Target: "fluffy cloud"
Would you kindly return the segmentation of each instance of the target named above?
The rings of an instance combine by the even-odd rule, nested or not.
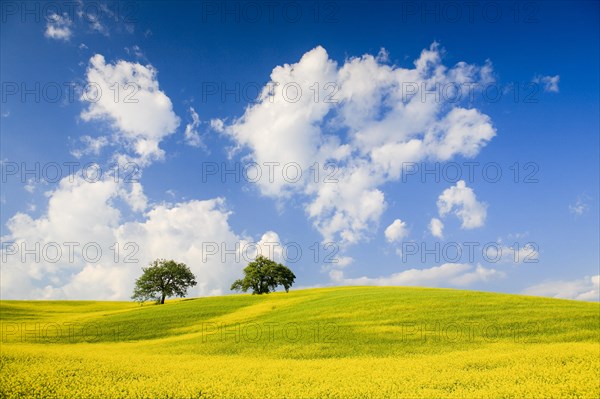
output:
[[[193,107],[189,107],[189,111],[192,118],[192,122],[187,124],[184,133],[185,143],[193,147],[201,147],[202,143],[198,129],[200,125],[200,121],[199,116],[196,112]]]
[[[70,18],[65,14],[61,16],[53,13],[47,19],[46,29],[44,33],[45,36],[52,39],[59,40],[67,41],[71,38],[72,34],[71,25],[72,27],[72,22]]]
[[[600,301],[600,275],[595,275],[591,276],[587,276],[581,279],[566,281],[562,280],[556,281],[547,281],[527,288],[522,292],[527,295],[544,296],[557,298],[572,299],[590,301]]]
[[[240,246],[241,256],[247,259],[254,258],[259,255],[265,256],[277,262],[282,263],[284,262],[284,248],[278,234],[273,231],[268,231],[263,234],[258,242],[254,242],[245,240],[241,240]]]
[[[451,84],[456,92],[454,98],[465,98],[463,87],[485,83],[491,79],[491,65],[476,66],[461,62],[451,67],[443,65],[440,48],[436,43],[424,50],[411,69],[386,64],[385,50],[376,56],[370,55],[349,58],[340,65],[329,57],[325,49],[319,46],[305,53],[297,63],[274,67],[269,84],[264,87],[257,103],[250,105],[242,116],[219,128],[234,141],[238,150],[247,149],[249,159],[260,164],[274,162],[281,166],[294,162],[305,172],[299,181],[292,181],[277,173],[274,181],[262,180],[257,183],[263,195],[279,199],[294,196],[302,199],[307,214],[325,241],[334,240],[348,245],[366,239],[377,228],[381,216],[387,205],[381,186],[400,177],[403,163],[427,160],[445,161],[457,156],[474,157],[496,134],[489,117],[476,109],[461,107],[461,101],[447,101],[447,97],[430,93]],[[313,177],[315,164],[320,170],[319,180]],[[331,162],[336,166],[324,171]],[[324,175],[334,179],[323,179]]]
[[[404,222],[399,219],[395,219],[393,223],[386,228],[384,233],[387,241],[391,243],[396,242],[401,242],[404,238],[408,236],[409,232],[408,228],[405,222]]]
[[[113,64],[107,64],[104,57],[97,53],[90,60],[86,75],[89,90],[82,95],[82,100],[89,103],[88,108],[80,114],[84,121],[98,120],[108,122],[116,132],[117,138],[123,142],[136,156],[132,161],[137,162],[141,165],[147,165],[150,161],[164,158],[164,151],[158,146],[162,139],[173,133],[179,125],[180,121],[173,111],[171,100],[160,88],[156,77],[157,71],[150,65],[144,66],[138,63],[134,63],[121,60]]]
[[[442,221],[440,219],[436,218],[432,218],[428,226],[429,230],[433,236],[439,238],[443,238],[443,231],[444,225]]]
[[[271,75],[272,85],[266,86],[261,93],[259,104],[247,108],[243,116],[227,127],[227,134],[240,144],[250,148],[256,162],[262,165],[266,162],[279,162],[283,164],[290,162],[296,162],[303,166],[310,165],[315,161],[319,161],[323,157],[319,153],[320,148],[327,145],[327,138],[322,137],[319,124],[331,108],[331,104],[325,101],[314,101],[313,95],[307,95],[312,91],[308,88],[315,83],[336,82],[336,63],[331,61],[323,48],[319,47],[303,55],[298,63],[291,65],[287,64],[274,68]],[[266,195],[279,195],[287,184],[281,176],[274,183],[262,182],[261,188]],[[321,89],[316,94],[326,95],[325,90]],[[337,142],[331,144],[337,146]]]
[[[334,241],[351,244],[359,241],[364,238],[366,232],[377,226],[378,221],[386,208],[386,204],[383,192],[373,186],[377,185],[377,178],[369,170],[369,166],[365,162],[352,166],[348,165],[343,172],[335,182],[325,183],[307,189],[313,195],[311,201],[306,204],[305,208],[314,225],[322,235],[324,241]]]
[[[504,277],[505,274],[494,269],[487,269],[478,264],[476,267],[468,264],[450,263],[425,269],[411,269],[396,273],[389,276],[373,278],[366,277],[352,278],[346,278],[341,270],[331,270],[330,276],[334,282],[345,285],[365,285],[388,286],[425,286],[434,287],[457,286],[461,287],[470,285],[477,282],[486,282],[495,279]]]
[[[78,176],[64,177],[56,189],[50,192],[47,211],[37,219],[21,212],[16,214],[7,222],[9,234],[2,238],[3,243],[14,243],[2,248],[3,263],[0,286],[3,298],[27,299],[57,298],[76,299],[128,299],[132,292],[134,281],[140,275],[142,267],[155,258],[170,258],[186,263],[197,276],[198,286],[190,291],[191,296],[227,293],[232,281],[240,275],[247,259],[230,252],[251,239],[236,234],[231,228],[228,221],[230,214],[223,199],[193,200],[172,205],[156,204],[149,206],[140,183],[127,184],[108,177],[100,181],[91,183]],[[268,231],[261,239],[262,243],[279,241],[278,234]],[[144,213],[139,218],[124,217],[122,212],[131,210]],[[31,252],[22,259],[25,249]],[[73,248],[71,257],[68,248]]]
[[[439,197],[437,202],[438,212],[442,217],[453,211],[453,212],[461,221],[461,227],[465,229],[473,229],[484,225],[487,213],[487,205],[478,201],[473,189],[469,188],[463,180],[459,180],[456,185],[443,191]]]

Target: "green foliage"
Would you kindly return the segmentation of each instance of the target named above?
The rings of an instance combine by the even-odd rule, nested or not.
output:
[[[142,303],[151,299],[155,299],[157,303],[164,304],[165,298],[174,296],[183,297],[187,294],[187,289],[197,284],[194,274],[191,271],[184,263],[178,263],[172,260],[158,259],[150,263],[150,267],[142,268],[143,274],[140,278],[136,280],[135,287],[132,299]]]
[[[277,286],[283,286],[286,292],[288,292],[296,277],[290,269],[283,265],[275,262],[261,255],[260,255],[244,269],[245,278],[236,280],[231,286],[231,290],[234,290],[246,292],[251,289],[253,294],[259,294],[268,293],[274,291]]]

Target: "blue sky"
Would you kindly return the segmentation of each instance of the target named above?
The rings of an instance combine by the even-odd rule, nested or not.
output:
[[[73,7],[60,2],[3,3],[1,46],[2,273],[2,298],[127,299],[140,268],[158,256],[186,261],[199,278],[193,295],[225,294],[246,263],[229,255],[221,259],[222,249],[277,242],[273,256],[289,265],[296,273],[298,287],[356,284],[437,286],[598,300],[599,243],[599,5],[595,2],[482,2],[473,9],[466,3],[422,2],[282,2],[273,9],[268,2],[228,2],[226,13],[221,2],[152,2],[119,3],[85,2]],[[232,176],[202,176],[207,168],[244,167],[254,163],[297,164],[304,175],[297,183],[285,182],[278,166],[273,183],[264,174],[259,182],[238,181]],[[117,163],[126,173],[133,164],[140,174],[136,183],[104,173],[94,182],[81,178],[81,167],[94,162],[104,170]],[[453,102],[450,95],[403,97],[407,89],[461,88],[462,100]],[[104,87],[96,102],[81,94],[82,87]],[[97,260],[78,252],[89,243],[103,251]],[[49,180],[43,171],[61,164],[61,182]],[[301,248],[302,256],[294,263],[279,248]],[[67,257],[64,242],[79,243],[73,260]],[[334,182],[324,182],[326,164],[335,166]],[[273,96],[257,99],[258,88],[274,87]],[[443,175],[458,166],[462,180]],[[502,249],[501,261],[482,248]],[[439,174],[420,175],[423,168],[438,168]],[[297,86],[303,90],[297,101],[291,101]],[[66,163],[77,162],[69,178]],[[337,263],[329,263],[325,255],[334,253]],[[475,245],[473,260],[467,254],[469,245]],[[315,161],[321,174],[313,182]],[[63,256],[52,257],[57,243]],[[278,88],[291,87],[287,98]],[[466,178],[471,164],[474,178]],[[496,169],[503,175],[493,182]]]

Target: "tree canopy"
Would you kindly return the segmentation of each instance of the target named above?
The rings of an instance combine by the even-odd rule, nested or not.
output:
[[[274,291],[279,285],[283,286],[286,292],[288,292],[296,277],[292,271],[285,266],[260,255],[244,269],[244,278],[236,280],[231,286],[231,290],[246,292],[251,289],[253,294],[264,294]]]
[[[132,299],[142,303],[151,299],[155,299],[157,303],[164,304],[165,298],[173,296],[184,297],[187,293],[187,289],[197,284],[194,274],[191,271],[184,263],[178,263],[172,260],[158,259],[150,263],[150,267],[142,268],[143,274],[140,278],[136,280],[135,287]]]

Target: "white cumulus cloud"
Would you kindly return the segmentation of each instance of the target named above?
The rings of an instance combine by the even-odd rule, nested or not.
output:
[[[396,242],[400,242],[409,235],[409,230],[406,223],[400,219],[396,219],[386,228],[384,233],[387,241],[391,243]]]
[[[166,94],[160,90],[157,78],[157,71],[150,65],[144,66],[138,63],[129,62],[120,60],[113,64],[107,63],[102,55],[96,54],[90,60],[86,75],[88,89],[82,96],[82,100],[90,105],[81,114],[81,118],[85,121],[98,120],[107,122],[114,128],[115,132],[129,150],[137,156],[131,160],[145,166],[152,161],[164,158],[164,152],[159,146],[162,139],[175,132],[181,121],[173,111],[172,102]]]
[[[52,13],[47,19],[46,29],[44,33],[46,37],[53,39],[58,40],[68,41],[72,36],[72,32],[71,28],[73,23],[67,14],[59,15]]]
[[[600,275],[594,275],[592,276],[587,276],[581,279],[573,280],[566,280],[546,281],[526,288],[523,293],[527,295],[544,296],[557,298],[572,299],[590,301],[600,301]]]
[[[465,229],[471,229],[483,226],[487,215],[487,204],[479,202],[472,188],[467,187],[465,181],[461,180],[454,186],[444,190],[437,200],[438,213],[443,217],[452,211],[461,221],[461,227]]]
[[[12,243],[17,247],[3,246],[1,253],[3,260],[0,288],[3,298],[22,299],[97,299],[124,300],[131,296],[135,279],[140,276],[142,267],[157,258],[174,259],[187,264],[197,277],[198,285],[189,292],[190,296],[223,294],[227,292],[232,281],[239,276],[247,261],[236,249],[249,239],[235,233],[229,225],[230,212],[222,198],[203,200],[191,200],[175,204],[148,204],[141,183],[123,183],[108,176],[100,181],[89,182],[78,176],[69,176],[62,179],[56,189],[50,192],[47,211],[35,219],[26,213],[17,213],[7,222],[8,234],[2,238],[3,242]],[[278,234],[268,231],[261,239],[262,243],[279,241]],[[124,216],[123,211],[145,212],[135,218]],[[60,248],[61,256],[56,259],[55,246]],[[34,251],[23,259],[24,250]],[[100,257],[96,259],[96,248],[100,248]],[[68,250],[69,246],[74,250],[72,259]],[[92,249],[83,252],[85,245]]]
[[[428,226],[429,230],[433,236],[439,238],[443,238],[443,231],[444,225],[442,221],[440,219],[436,218],[432,218]]]
[[[331,59],[324,48],[319,46],[307,52],[296,63],[277,66],[271,72],[270,83],[263,88],[258,102],[248,106],[242,116],[223,126],[222,131],[231,138],[239,151],[247,150],[249,159],[261,165],[272,161],[281,167],[294,161],[305,172],[299,181],[291,181],[281,173],[276,173],[274,180],[261,179],[257,184],[263,195],[278,199],[293,196],[302,200],[308,216],[325,241],[335,240],[344,244],[353,244],[365,239],[376,229],[387,204],[381,186],[400,177],[403,163],[428,160],[446,161],[456,156],[473,157],[497,134],[489,117],[474,108],[467,108],[462,101],[447,102],[443,96],[424,95],[424,91],[454,83],[475,85],[489,82],[492,68],[488,61],[482,66],[460,62],[452,66],[444,66],[438,43],[422,52],[411,69],[387,64],[388,57],[385,50],[374,56],[369,54],[348,58],[341,64]],[[317,164],[320,174],[318,180],[310,170]],[[467,227],[479,222],[467,220]],[[457,92],[463,99],[469,96]],[[336,166],[325,170],[327,164]]]
[[[411,269],[389,275],[389,276],[371,278],[365,276],[357,278],[345,278],[343,271],[333,269],[330,273],[331,280],[342,285],[365,285],[388,286],[420,286],[437,287],[456,286],[460,287],[467,286],[477,282],[485,282],[504,277],[505,273],[492,269],[487,269],[478,264],[476,267],[468,264],[449,263],[425,269]]]

